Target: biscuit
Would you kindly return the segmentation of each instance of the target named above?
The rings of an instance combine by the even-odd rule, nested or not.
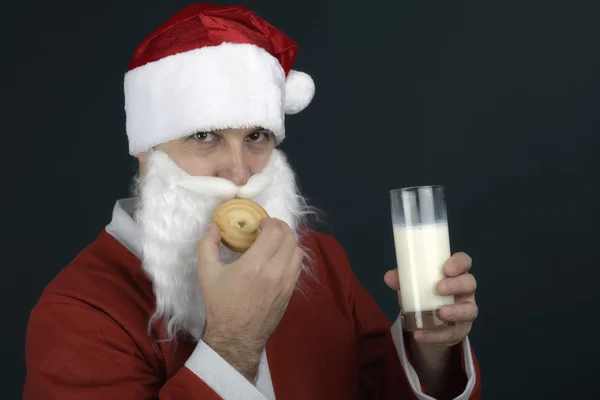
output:
[[[259,205],[251,200],[239,198],[235,198],[221,203],[216,209],[213,214],[213,219],[221,231],[221,242],[228,248],[233,251],[243,253],[249,249],[256,239],[259,233],[259,220],[269,217],[268,213]]]

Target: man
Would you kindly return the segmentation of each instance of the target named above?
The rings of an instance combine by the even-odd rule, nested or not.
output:
[[[127,125],[130,153],[139,159],[140,167],[133,198],[117,201],[111,223],[47,287],[30,315],[26,347],[27,376],[24,400],[69,399],[285,399],[474,399],[480,396],[478,367],[466,336],[478,311],[474,299],[475,284],[468,255],[456,254],[444,265],[448,278],[439,283],[440,292],[457,295],[458,304],[441,309],[442,317],[456,324],[445,329],[411,335],[403,331],[400,319],[392,326],[354,275],[342,248],[332,237],[312,231],[304,222],[311,211],[298,192],[293,172],[277,146],[284,138],[284,114],[298,113],[312,101],[314,81],[306,74],[291,69],[298,47],[286,36],[246,8],[234,6],[195,5],[182,10],[148,36],[135,53],[125,80]],[[234,253],[221,245],[221,232],[210,219],[218,203],[237,196],[250,198],[265,208],[271,218],[263,219],[257,240],[245,254]],[[398,291],[397,273],[389,270],[384,281]]]

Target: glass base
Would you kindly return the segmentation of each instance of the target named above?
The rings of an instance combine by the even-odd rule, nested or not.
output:
[[[401,314],[403,329],[410,332],[421,330],[432,330],[454,325],[455,324],[442,320],[439,316],[439,310],[429,310],[431,311],[407,312]]]

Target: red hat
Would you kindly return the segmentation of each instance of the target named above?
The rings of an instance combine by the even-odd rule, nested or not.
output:
[[[279,143],[285,138],[284,115],[300,112],[311,102],[316,88],[310,75],[291,69],[299,47],[291,39],[251,11],[241,6],[220,6],[209,4],[196,4],[183,9],[147,37],[135,51],[124,80],[126,124],[130,155],[136,155],[156,145],[202,131],[232,128],[262,127],[273,132]]]

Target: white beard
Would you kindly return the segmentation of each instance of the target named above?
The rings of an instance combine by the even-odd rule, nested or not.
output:
[[[195,248],[211,220],[215,208],[223,201],[236,196],[250,198],[265,208],[271,217],[286,221],[298,238],[298,227],[304,223],[304,217],[312,212],[298,192],[294,174],[283,153],[276,149],[267,165],[260,174],[253,175],[245,186],[240,188],[228,180],[214,177],[193,177],[180,168],[164,152],[152,151],[149,155],[145,173],[136,183],[135,191],[138,199],[135,212],[135,218],[140,226],[141,238],[142,266],[152,280],[156,299],[156,309],[150,320],[149,330],[156,321],[162,319],[167,341],[173,340],[178,333],[190,334],[195,340],[201,340],[205,324],[205,309],[198,279]],[[235,260],[242,254],[234,253],[221,244],[221,259],[225,264]],[[310,272],[305,262],[303,267],[306,272]]]

